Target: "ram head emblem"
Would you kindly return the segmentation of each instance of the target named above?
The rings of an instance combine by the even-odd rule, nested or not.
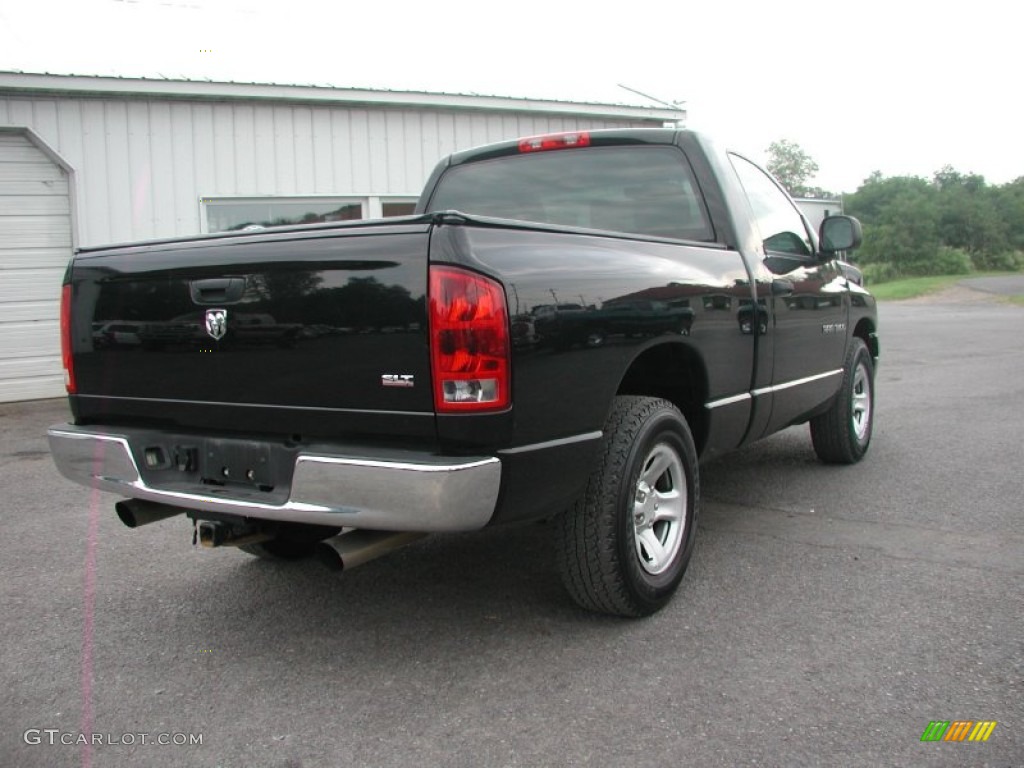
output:
[[[226,335],[227,329],[226,325],[227,317],[227,310],[223,309],[210,309],[206,311],[205,320],[205,324],[207,332],[214,340],[220,340]]]

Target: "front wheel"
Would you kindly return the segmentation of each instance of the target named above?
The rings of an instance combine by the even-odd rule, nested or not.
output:
[[[653,397],[617,397],[606,423],[602,451],[582,497],[560,516],[557,527],[559,570],[568,592],[583,607],[594,611],[630,617],[648,616],[664,606],[678,587],[693,550],[699,493],[698,467],[692,435],[682,414],[669,402]]]
[[[862,338],[854,337],[846,356],[841,387],[829,410],[810,420],[810,430],[814,449],[819,458],[825,463],[853,464],[860,460],[866,453],[872,437],[874,409],[874,368],[872,359]]]

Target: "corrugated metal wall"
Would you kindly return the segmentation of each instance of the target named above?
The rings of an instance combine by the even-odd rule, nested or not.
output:
[[[58,396],[64,392],[59,339],[59,295],[62,278],[72,247],[72,225],[68,174],[22,131],[0,130],[0,402]]]
[[[525,112],[498,114],[439,109],[366,108],[237,101],[213,102],[142,98],[22,97],[0,96],[0,124],[30,127],[66,160],[76,172],[78,243],[84,246],[198,233],[200,229],[199,197],[271,195],[417,195],[437,160],[450,152],[494,141],[547,132],[620,127],[643,124],[639,121],[550,116]]]
[[[489,142],[546,132],[650,125],[646,121],[507,112],[502,113],[436,108],[359,107],[249,100],[211,101],[166,98],[60,95],[0,96],[0,127],[30,128],[75,175],[71,185],[66,169],[16,131],[0,129],[0,234],[0,401],[57,396],[63,392],[58,327],[60,281],[73,244],[84,246],[194,234],[201,231],[200,197],[336,195],[343,196],[397,195],[415,198],[437,160],[448,153]]]

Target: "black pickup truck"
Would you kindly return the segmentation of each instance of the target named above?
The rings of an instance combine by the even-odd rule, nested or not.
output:
[[[450,155],[435,168],[413,216],[379,221],[290,227],[80,250],[66,271],[61,314],[63,356],[73,421],[48,430],[58,469],[71,480],[128,498],[115,505],[122,521],[133,527],[184,513],[206,546],[233,545],[263,557],[295,558],[315,554],[346,568],[424,533],[551,519],[563,581],[574,599],[589,609],[628,616],[648,615],[664,605],[678,586],[693,550],[699,499],[699,461],[807,421],[814,449],[825,463],[856,463],[866,452],[872,434],[873,374],[879,351],[875,302],[843,255],[861,242],[859,222],[846,216],[829,217],[815,234],[779,185],[757,165],[689,130],[648,129],[557,134],[495,144]],[[140,344],[97,344],[92,328],[117,323],[138,326]],[[252,318],[263,318],[274,334],[254,335]]]

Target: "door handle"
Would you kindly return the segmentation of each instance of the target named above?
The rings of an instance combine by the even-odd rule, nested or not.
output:
[[[229,304],[238,302],[243,296],[246,286],[246,277],[230,277],[228,278],[215,278],[191,281],[190,286],[190,293],[193,302],[198,305]]]

